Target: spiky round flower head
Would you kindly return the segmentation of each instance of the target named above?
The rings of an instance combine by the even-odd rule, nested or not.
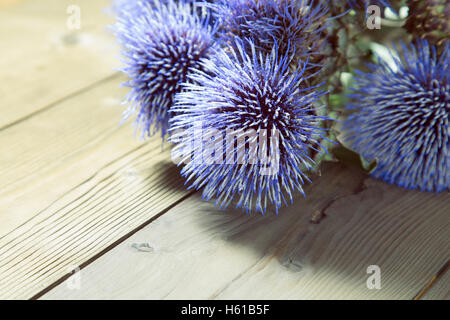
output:
[[[114,29],[119,42],[123,45],[123,51],[125,66],[122,71],[130,78],[126,85],[131,88],[126,100],[132,104],[125,116],[129,117],[137,111],[137,127],[142,130],[142,136],[151,135],[157,131],[161,130],[163,139],[167,133],[169,116],[168,111],[172,105],[176,94],[182,90],[181,84],[188,80],[187,76],[192,70],[201,68],[199,63],[201,59],[209,56],[213,41],[213,31],[208,25],[208,19],[197,15],[196,7],[190,1],[159,0],[136,1],[127,6],[123,6]]]
[[[347,137],[346,139],[357,152],[367,159],[378,159],[378,166],[372,175],[387,182],[411,189],[439,192],[450,188],[450,129],[449,125],[450,103],[450,49],[448,44],[439,58],[436,54],[436,50],[425,41],[420,41],[410,47],[403,45],[392,57],[396,64],[381,62],[377,65],[370,65],[370,73],[358,72],[358,77],[355,81],[358,85],[352,97],[356,103],[350,106],[357,111],[350,116],[344,127]]]
[[[266,55],[256,51],[254,44],[250,42],[251,55],[242,41],[237,40],[229,50],[218,49],[214,59],[204,63],[205,71],[190,75],[191,84],[187,84],[187,90],[177,95],[177,101],[172,111],[178,114],[171,120],[171,141],[176,144],[173,151],[176,159],[185,165],[181,172],[195,189],[203,188],[203,196],[205,200],[216,199],[216,204],[225,209],[231,202],[237,202],[237,206],[250,213],[253,208],[264,213],[269,205],[277,210],[282,204],[292,200],[295,190],[303,192],[302,185],[307,178],[306,171],[313,169],[315,165],[313,158],[323,152],[321,141],[326,130],[321,128],[321,120],[326,118],[317,114],[324,108],[315,105],[324,93],[316,88],[301,88],[301,84],[304,80],[304,68],[293,72],[289,70],[290,59],[285,56],[279,56],[276,45],[271,53]]]
[[[317,53],[322,42],[318,40],[325,38],[327,22],[326,17],[327,9],[321,1],[309,0],[218,0],[212,7],[218,20],[222,22],[221,37],[223,41],[233,45],[235,37],[252,40],[258,50],[270,53],[273,47],[277,42],[280,55],[293,53],[287,50],[289,49],[294,52],[297,57],[301,58],[312,53]]]

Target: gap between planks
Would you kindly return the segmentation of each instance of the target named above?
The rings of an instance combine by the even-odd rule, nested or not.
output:
[[[3,182],[0,200],[1,241],[8,237],[7,229],[13,228],[13,233],[19,233],[36,222],[37,217],[45,216],[39,222],[46,221],[48,212],[60,212],[54,208],[65,208],[70,199],[84,199],[88,193],[79,191],[94,181],[112,181],[119,185],[129,185],[123,180],[122,174],[129,175],[126,164],[115,171],[107,171],[115,164],[100,158],[106,154],[106,158],[123,159],[144,149],[130,142],[129,129],[117,129],[115,119],[120,117],[117,107],[114,111],[100,108],[102,112],[94,113],[97,117],[103,117],[104,123],[96,124],[86,116],[91,110],[83,108],[86,117],[76,119],[74,124],[65,129],[61,123],[52,124],[52,119],[64,120],[64,116],[77,118],[75,113],[68,112],[69,107],[78,108],[72,101],[80,96],[90,96],[80,102],[96,108],[98,106],[89,99],[107,96],[107,90],[118,90],[106,85],[115,80],[115,73],[111,72],[111,66],[115,61],[111,38],[102,29],[108,19],[98,10],[109,5],[108,1],[79,1],[87,26],[78,33],[65,30],[65,9],[71,1],[45,0],[36,5],[34,1],[21,1],[16,7],[10,6],[7,12],[0,12],[2,22],[9,27],[0,29],[9,32],[1,38],[7,40],[8,48],[2,48],[2,58],[9,66],[13,60],[16,68],[5,68],[4,64],[1,70],[12,70],[16,73],[1,74],[0,77],[6,85],[1,103],[4,116],[0,124],[7,127],[0,135],[0,139],[9,153],[18,159],[23,155],[26,161],[15,163],[10,159],[2,160],[2,166],[12,170],[8,173],[0,173]],[[52,134],[63,134],[63,139],[49,139],[50,146],[43,139],[35,143],[24,134],[28,132],[39,137],[39,130],[45,124],[49,138]],[[35,278],[25,278],[21,280],[46,279],[44,285],[54,286],[56,279],[60,279],[64,272],[53,274],[48,270],[46,275],[34,274]],[[22,290],[23,297],[37,297],[45,291],[37,293],[35,283],[26,282],[27,290]],[[45,267],[36,263],[36,253],[22,246],[20,252],[29,252],[24,261],[34,261],[34,266]],[[80,265],[84,266],[102,255],[113,246],[110,245]],[[114,245],[140,229],[145,230],[138,226],[118,240],[111,237]],[[98,85],[105,91],[91,96],[91,90]],[[176,204],[190,196],[179,189],[181,200],[173,200]],[[219,298],[227,292],[226,288],[210,296]],[[335,200],[328,200],[325,211],[337,204]],[[64,112],[49,109],[62,106],[67,106]],[[13,148],[9,145],[13,136],[18,146]],[[20,262],[10,267],[9,271],[22,267]],[[68,135],[68,129],[78,132],[73,138]],[[59,257],[58,263],[62,259],[61,250],[52,253]],[[169,167],[173,172],[177,171],[166,163],[157,170]],[[437,287],[433,281],[433,286],[426,292],[425,297]],[[76,141],[84,130],[88,131],[83,139]],[[89,39],[95,39],[91,48],[87,46]],[[435,283],[440,285],[443,278],[448,278],[447,273]],[[135,163],[139,167],[145,157]],[[143,176],[149,173],[145,167]],[[98,175],[102,175],[102,179],[95,180]],[[82,120],[89,123],[83,127]],[[54,78],[63,80],[55,83]],[[67,174],[73,167],[74,173]],[[87,168],[95,162],[94,168]],[[254,264],[247,269],[253,270]],[[114,195],[120,194],[116,189]],[[23,108],[11,107],[19,105]]]
[[[450,265],[450,261],[447,261],[445,264],[429,282],[422,289],[414,298],[414,300],[449,300],[450,296],[450,275],[448,271]]]
[[[193,191],[172,204],[149,220],[145,222],[141,225],[119,239],[91,258],[83,263],[79,265],[79,269],[81,270],[111,250],[116,246],[132,236],[133,235],[144,228],[151,223],[176,206],[190,197],[196,193]],[[50,285],[46,288],[40,292],[39,292],[34,296],[29,299],[31,300],[36,300],[38,299],[51,290],[68,279],[74,272],[70,272]]]
[[[111,4],[109,0],[90,1],[86,0],[79,0],[75,3],[81,9],[81,30],[69,30],[67,23],[69,16],[66,11],[70,5],[74,5],[73,1],[67,0],[43,0],[38,2],[30,0],[24,0],[0,8],[0,49],[2,53],[0,59],[0,111],[2,115],[0,122],[0,127],[10,127],[33,113],[45,110],[48,106],[57,104],[65,98],[117,73],[113,68],[119,66],[118,53],[118,47],[111,33],[106,30],[106,26],[114,20],[103,11]]]
[[[9,123],[0,128],[0,132],[8,129],[39,114],[48,110],[66,101],[75,97],[96,87],[97,86],[107,82],[111,80],[120,78],[121,74],[118,72],[113,74],[94,83],[88,85],[68,95],[61,98],[60,99],[40,108],[33,109],[33,111]]]
[[[73,279],[68,279],[42,296],[43,299],[412,299],[438,271],[448,259],[449,220],[446,214],[450,207],[450,200],[446,194],[437,195],[404,190],[367,177],[356,171],[339,164],[326,164],[322,177],[316,178],[307,189],[308,199],[298,199],[294,205],[280,212],[279,216],[247,216],[238,210],[221,213],[209,203],[202,202],[197,195],[190,197],[83,269],[79,275],[81,283],[79,288],[70,288]],[[369,290],[366,286],[368,275],[365,270],[371,265],[379,265],[382,272],[382,290]],[[149,243],[154,250],[148,252],[141,252],[132,247],[129,243]],[[324,215],[317,224],[316,211]]]
[[[135,141],[133,131],[129,124],[118,127],[123,107],[119,102],[127,89],[119,87],[122,79],[113,78],[100,85],[69,99],[54,107],[0,132],[0,143],[7,148],[6,156],[2,157],[0,174],[2,186],[0,196],[0,297],[11,299],[25,299],[33,297],[66,275],[69,267],[82,265],[128,234],[188,195],[177,169],[170,161],[170,148],[162,145],[160,137],[156,136],[147,142]]]

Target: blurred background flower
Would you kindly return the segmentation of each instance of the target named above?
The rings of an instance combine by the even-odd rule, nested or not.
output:
[[[392,64],[380,60],[378,64],[369,66],[370,72],[356,72],[354,94],[350,96],[354,102],[351,107],[355,112],[348,119],[344,127],[347,141],[353,149],[369,160],[377,159],[378,165],[372,175],[387,182],[411,189],[438,192],[450,189],[450,128],[449,124],[450,104],[450,51],[448,42],[439,57],[435,47],[429,45],[427,41],[418,41],[416,45],[404,46],[392,53]]]
[[[450,1],[446,0],[408,0],[406,3],[409,9],[409,15],[406,21],[405,28],[412,35],[413,39],[427,39],[429,42],[437,45],[440,52],[445,47],[447,42],[450,40]]]
[[[307,0],[218,0],[211,6],[217,18],[221,23],[220,33],[221,39],[229,45],[234,43],[233,38],[251,39],[257,49],[269,54],[276,43],[279,50],[280,55],[286,54],[295,56],[295,61],[301,58],[304,62],[309,56],[309,63],[318,62],[314,56],[322,54],[321,49],[325,43],[327,22],[326,16],[328,9],[321,1]]]
[[[348,0],[346,1],[348,6],[349,7],[356,10],[366,10],[368,6],[373,5],[379,6],[381,8],[391,8],[391,4],[389,0]]]
[[[117,38],[122,45],[125,66],[122,70],[130,79],[125,85],[132,88],[126,100],[131,105],[126,114],[127,118],[137,113],[137,127],[142,133],[142,137],[149,136],[160,130],[163,140],[167,133],[169,116],[168,111],[173,104],[175,95],[182,90],[182,84],[188,79],[187,75],[195,69],[201,69],[200,60],[209,55],[211,47],[214,41],[213,32],[207,17],[198,13],[197,8],[191,1],[155,0],[116,4],[119,12],[114,29]]]

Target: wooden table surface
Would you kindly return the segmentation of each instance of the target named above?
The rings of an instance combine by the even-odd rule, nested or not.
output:
[[[336,163],[324,163],[321,176],[316,176],[306,189],[308,198],[299,195],[294,205],[275,215],[246,215],[239,211],[220,212],[210,203],[203,202],[198,193],[187,191],[177,169],[170,159],[170,146],[162,146],[159,136],[143,142],[136,139],[130,122],[119,125],[124,107],[120,101],[128,90],[119,86],[125,79],[118,71],[118,48],[105,26],[113,21],[103,10],[110,2],[106,0],[0,0],[0,282],[0,298],[5,299],[201,299],[448,299],[450,284],[448,265],[450,249],[450,198],[448,192],[438,195],[404,190],[367,177],[356,169]],[[81,30],[69,30],[67,7],[74,4],[81,8]],[[378,265],[381,276],[381,289],[367,289],[368,266]]]

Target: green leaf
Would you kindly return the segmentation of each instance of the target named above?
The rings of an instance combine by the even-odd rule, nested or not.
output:
[[[344,145],[340,145],[331,150],[332,152],[337,159],[342,162],[359,168],[363,171],[368,174],[372,173],[376,168],[378,164],[377,160],[370,162],[365,159],[360,155],[356,152],[343,146]]]

